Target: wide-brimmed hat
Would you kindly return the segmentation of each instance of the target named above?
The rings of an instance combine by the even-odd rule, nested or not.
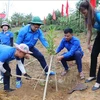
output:
[[[8,26],[9,29],[10,27],[10,26],[7,21],[3,21],[5,22],[2,22],[1,28],[4,26]]]
[[[29,48],[26,44],[22,43],[18,45],[17,43],[14,43],[16,49],[17,49],[27,54],[32,54],[31,50],[30,52],[29,49]]]
[[[43,25],[44,24],[42,20],[41,21],[40,17],[36,16],[32,18],[31,22],[28,23],[31,24],[38,24]]]

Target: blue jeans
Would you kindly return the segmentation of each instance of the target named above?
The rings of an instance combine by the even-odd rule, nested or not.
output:
[[[70,58],[63,58],[61,61],[62,64],[65,70],[68,70],[68,66],[66,61],[69,61],[76,60],[76,61],[78,72],[82,72],[82,61],[83,53],[79,51],[76,51],[73,57],[72,55]]]
[[[30,51],[34,53],[32,54],[31,55],[37,59],[40,63],[40,65],[41,65],[43,69],[46,69],[43,71],[48,72],[48,67],[44,57],[42,54],[37,48],[33,47],[29,49],[31,50]],[[17,64],[16,71],[17,76],[18,75],[22,75],[22,74],[19,68],[18,69],[18,65]],[[21,59],[22,63],[24,63],[24,59],[25,58]],[[17,80],[21,80],[22,79],[17,77]]]

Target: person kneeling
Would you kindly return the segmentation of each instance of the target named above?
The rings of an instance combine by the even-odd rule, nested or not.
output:
[[[81,47],[79,39],[77,37],[73,36],[73,30],[70,28],[66,28],[64,31],[64,39],[63,37],[60,43],[60,44],[56,50],[56,54],[57,54],[63,49],[65,48],[69,51],[67,52],[66,52],[59,56],[57,58],[58,61],[62,61],[61,62],[65,70],[63,70],[65,71],[61,73],[62,76],[66,75],[69,69],[69,68],[66,61],[69,61],[76,60],[76,62],[79,74],[80,74],[80,78],[83,79],[84,79],[84,75],[82,71],[82,58],[84,54]]]

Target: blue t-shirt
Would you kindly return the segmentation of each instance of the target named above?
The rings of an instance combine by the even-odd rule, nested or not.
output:
[[[7,31],[5,34],[3,30],[0,34],[0,44],[11,45],[10,37],[11,38],[13,38],[13,33],[11,31]]]
[[[76,51],[80,51],[82,54],[83,55],[84,54],[80,45],[80,40],[76,37],[74,35],[70,41],[67,41],[64,37],[61,41],[60,44],[56,50],[56,53],[58,53],[63,49],[65,48],[69,51],[67,52],[66,52],[62,55],[66,58],[70,58],[69,57],[74,56],[74,54]]]
[[[24,27],[20,29],[22,30],[20,30],[18,35],[17,38],[16,43],[19,44],[24,43],[28,45],[30,47],[31,47],[35,46],[38,40],[40,40],[42,44],[46,47],[49,47],[49,45],[45,38],[43,33],[41,29],[36,30],[38,31],[33,32],[31,29],[31,25],[29,24]]]
[[[4,62],[2,63],[7,62],[8,62],[15,59],[15,55],[14,55],[16,51],[16,48],[5,45],[1,45],[0,43],[0,62]]]
[[[94,28],[100,31],[100,12],[96,11],[95,14],[95,23],[93,27]]]

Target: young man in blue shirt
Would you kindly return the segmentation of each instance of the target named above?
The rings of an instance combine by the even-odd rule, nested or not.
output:
[[[79,74],[80,74],[80,78],[83,79],[84,79],[84,75],[82,71],[82,61],[83,53],[80,43],[79,39],[77,37],[73,36],[73,30],[70,28],[66,28],[64,31],[64,37],[61,41],[60,44],[56,50],[56,54],[60,52],[62,49],[66,48],[67,50],[67,52],[65,52],[61,55],[57,57],[57,59],[59,62],[60,60],[64,68],[64,72],[61,73],[62,76],[66,75],[68,71],[69,68],[66,61],[76,60],[76,62]]]
[[[31,55],[37,59],[40,63],[42,67],[45,72],[45,74],[48,74],[48,66],[45,59],[43,55],[35,46],[38,40],[40,40],[40,41],[45,48],[48,48],[49,46],[48,42],[47,42],[41,29],[40,28],[41,25],[43,25],[43,23],[39,17],[38,16],[34,16],[36,17],[33,17],[32,21],[27,25],[20,29],[19,33],[17,37],[16,43],[20,44],[21,43],[27,44],[29,48],[30,51],[34,53],[32,54]],[[22,85],[21,78],[17,78],[16,81],[16,88],[20,88]],[[16,73],[17,75],[21,75],[21,73],[18,67],[16,69]],[[51,70],[50,75],[54,75],[56,73],[52,71]],[[24,62],[24,58],[23,57],[22,62]]]
[[[4,86],[4,90],[8,92],[12,91],[12,89],[10,89],[10,76],[13,76],[11,74],[11,70],[9,66],[9,61],[11,61],[15,59],[16,59],[16,61],[20,70],[24,76],[28,77],[26,78],[31,78],[26,72],[24,66],[21,61],[20,59],[24,57],[25,57],[26,54],[30,54],[33,52],[30,52],[28,46],[25,44],[19,44],[21,45],[15,44],[15,47],[8,46],[6,45],[1,45],[0,43],[0,71],[4,73],[4,83],[3,81]],[[3,65],[5,62],[8,63],[7,66],[3,66]]]

